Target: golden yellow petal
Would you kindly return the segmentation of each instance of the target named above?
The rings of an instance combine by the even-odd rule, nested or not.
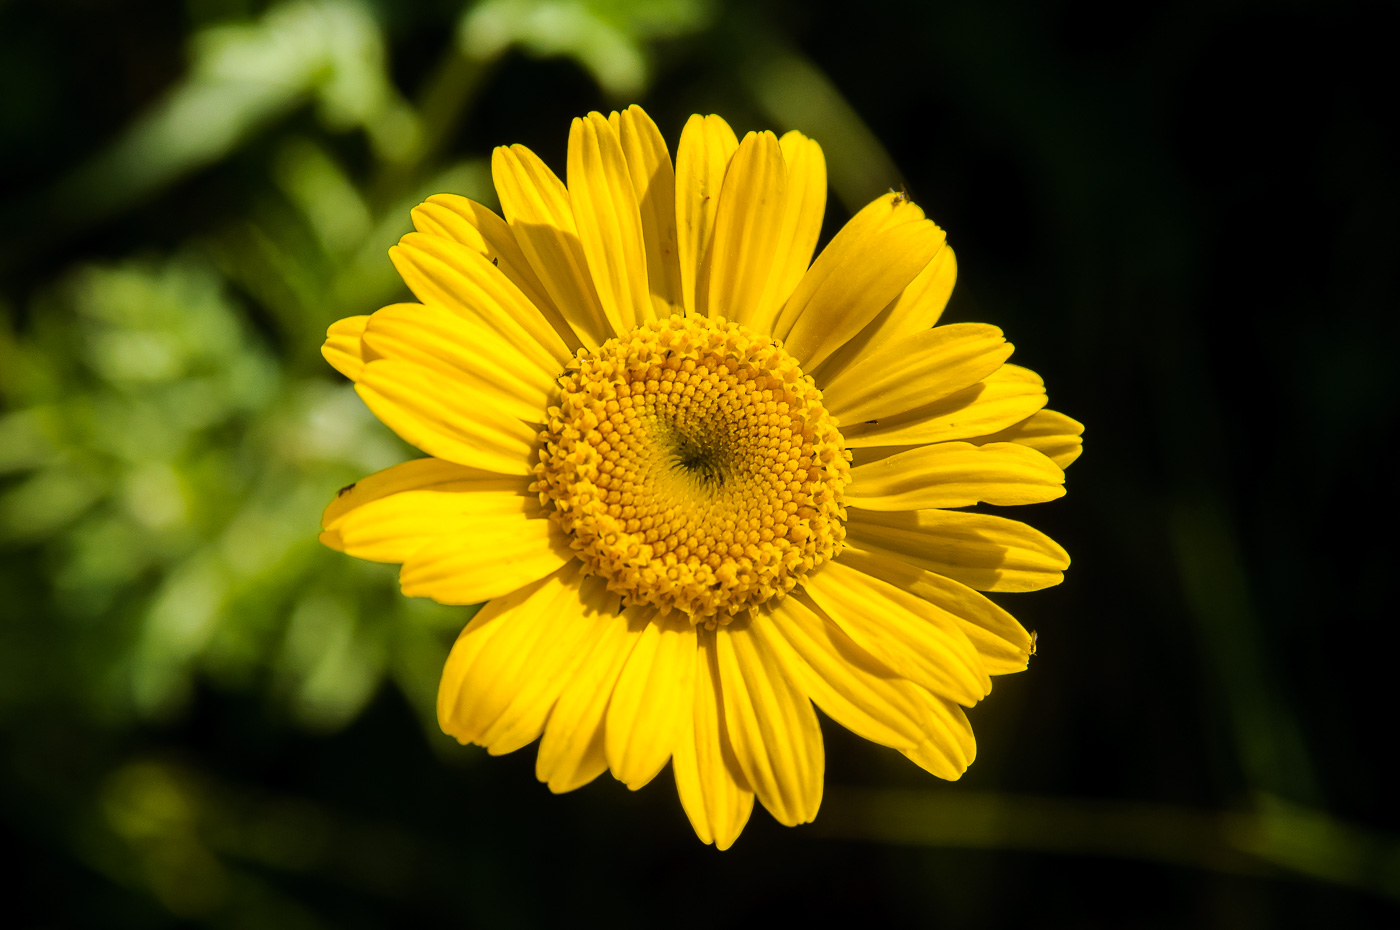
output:
[[[326,361],[341,374],[353,381],[358,377],[365,363],[361,341],[361,335],[369,319],[368,315],[358,315],[339,320],[328,327],[326,340],[321,348],[321,352]]]
[[[845,371],[822,387],[825,406],[844,425],[877,425],[869,421],[906,414],[975,384],[999,369],[1013,350],[997,327],[984,324],[963,323],[941,326],[891,342],[868,356],[861,366]]]
[[[613,775],[634,791],[651,781],[667,763],[693,710],[696,643],[695,626],[685,614],[675,611],[652,620],[633,649],[613,691],[606,718],[605,751]]]
[[[844,423],[842,429],[848,448],[857,449],[917,445],[961,439],[998,430],[1029,417],[1044,406],[1047,400],[1043,382],[1033,372],[1015,365],[1005,364],[981,381],[945,397],[919,406],[902,415],[879,418],[876,422]]]
[[[366,479],[332,502],[323,516],[324,540],[329,546],[366,560],[401,564],[425,545],[441,537],[466,535],[480,515],[519,513],[538,498],[528,492],[529,480],[472,469],[435,459],[426,459],[402,464]]]
[[[572,351],[580,347],[581,343],[547,293],[519,246],[507,223],[491,209],[462,196],[453,194],[436,194],[414,209],[411,214],[415,228],[420,232],[452,240],[481,255],[501,271],[542,314]]]
[[[737,620],[716,630],[717,660],[724,706],[724,722],[741,772],[761,802],[780,823],[791,826],[813,820],[821,803],[824,774],[824,750],[817,717],[810,701],[787,676],[775,656],[763,646],[744,620]]]
[[[672,760],[672,767],[681,803],[701,842],[712,843],[720,850],[728,849],[741,833],[751,814],[755,795],[744,781],[725,730],[723,705],[716,653],[715,632],[699,629],[694,680],[693,712],[676,745]]]
[[[663,137],[653,121],[639,106],[633,105],[617,115],[618,132],[641,217],[653,313],[657,319],[684,312],[678,244],[674,171],[670,155]]]
[[[366,365],[355,388],[374,414],[408,443],[436,457],[502,474],[531,474],[537,448],[537,432],[512,416],[492,408],[489,398],[483,398],[460,382],[414,364],[400,360],[380,359]]]
[[[807,597],[855,643],[898,674],[939,695],[970,706],[989,693],[992,685],[976,650],[954,618],[932,604],[840,562],[829,562],[807,576],[802,583]]]
[[[764,332],[771,332],[779,311],[809,268],[824,220],[828,184],[825,159],[820,144],[794,130],[783,135],[779,140],[787,170],[787,194],[783,206],[783,221],[773,278],[772,292],[774,299],[768,306],[767,314],[754,320],[752,327]]]
[[[970,725],[962,708],[953,702],[940,699],[933,696],[934,715],[937,725],[931,736],[914,749],[901,749],[905,756],[929,773],[946,780],[958,780],[976,756],[975,739]]]
[[[441,308],[414,304],[395,304],[373,313],[362,337],[363,343],[382,358],[402,360],[427,368],[467,385],[499,410],[531,423],[545,423],[547,406],[557,400],[556,378],[560,367],[540,351],[531,356],[478,321]]]
[[[729,162],[739,145],[738,139],[725,121],[717,115],[701,116],[697,114],[691,117],[684,128],[677,151],[675,184],[678,256],[683,302],[687,314],[708,315],[708,308],[697,301],[701,282],[707,279],[715,218],[719,204],[721,189]]]
[[[851,509],[846,533],[850,544],[861,549],[883,551],[920,568],[952,578],[977,590],[1010,592],[1036,590],[1059,584],[1070,561],[1066,552],[1049,537],[1018,521],[982,514],[942,510],[883,512]]]
[[[498,509],[488,509],[489,505],[473,512],[463,531],[440,535],[417,549],[404,562],[399,578],[404,595],[427,597],[444,605],[470,605],[490,600],[550,574],[574,558],[567,536],[540,508],[537,500],[516,496],[507,501],[502,494]]]
[[[508,707],[482,736],[481,741],[491,755],[501,755],[523,747],[539,737],[559,695],[571,683],[590,656],[591,651],[619,611],[620,597],[606,590],[606,581],[596,575],[577,578],[573,587],[574,601],[566,601],[562,613],[550,622],[553,632],[543,636],[537,649],[525,650],[526,676],[514,686],[514,694]],[[561,621],[570,625],[568,629],[562,628]]]
[[[614,334],[597,295],[575,221],[568,190],[553,172],[527,147],[516,145],[494,149],[492,162],[493,178],[505,217],[522,252],[551,299],[587,348],[595,348]]]
[[[533,303],[495,266],[483,256],[451,240],[421,233],[409,233],[390,252],[390,257],[408,286],[423,303],[443,307],[465,318],[485,325],[532,358],[549,359],[561,365],[573,355],[569,346]]]
[[[807,370],[813,370],[875,318],[883,308],[907,287],[943,247],[946,237],[941,229],[923,217],[921,209],[906,200],[890,204],[888,216],[878,217],[885,200],[876,200],[876,221],[872,226],[863,221],[853,234],[838,233],[801,280],[779,314],[772,333]]]
[[[835,352],[818,368],[811,373],[819,385],[824,384],[852,365],[860,365],[867,355],[888,343],[929,329],[937,323],[951,295],[956,276],[956,261],[952,247],[945,244],[911,283],[868,324]]]
[[[1012,442],[1034,449],[1047,456],[1061,468],[1066,468],[1081,455],[1084,425],[1062,413],[1050,410],[1040,410],[1026,419],[997,432],[970,439],[974,443]]]
[[[582,247],[598,298],[614,332],[627,333],[653,316],[640,211],[618,133],[604,116],[596,112],[572,122],[568,148],[569,196]]]
[[[605,751],[605,717],[614,688],[632,650],[640,639],[655,612],[649,609],[632,607],[620,613],[609,614],[587,657],[560,695],[546,723],[536,762],[536,776],[555,793],[569,792],[586,784],[608,769]]]
[[[947,442],[918,447],[852,469],[846,496],[846,505],[869,510],[906,510],[966,507],[981,502],[1001,506],[1040,503],[1064,496],[1064,471],[1042,453],[1010,441],[980,445],[964,442]]]
[[[455,695],[439,690],[439,722],[443,729],[460,741],[484,745],[493,756],[513,751],[537,739],[557,698],[576,673],[616,609],[616,598],[608,596],[601,578],[581,578],[580,564],[575,561],[549,576],[521,589],[523,596],[499,598],[486,605],[459,638],[450,654],[443,681],[455,683]]]
[[[916,567],[880,550],[860,548],[848,542],[841,551],[838,561],[930,602],[953,617],[981,656],[983,664],[989,675],[1016,673],[1026,668],[1032,645],[1031,636],[1017,620],[983,595],[954,580]]]
[[[708,277],[701,280],[697,288],[697,305],[706,308],[710,318],[720,317],[751,327],[768,316],[768,307],[778,301],[773,279],[781,245],[787,189],[787,172],[779,142],[771,131],[747,134],[729,163],[719,198],[710,253]]]
[[[801,689],[833,720],[865,739],[893,748],[912,749],[928,738],[932,726],[926,705],[931,696],[861,648],[834,623],[809,609],[795,597],[787,597],[773,604],[770,616],[754,616],[753,628],[781,660]]]

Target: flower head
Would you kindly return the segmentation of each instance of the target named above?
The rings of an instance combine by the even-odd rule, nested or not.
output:
[[[812,262],[825,207],[826,169],[819,145],[799,134],[748,133],[741,144],[719,116],[690,118],[673,164],[656,125],[638,108],[573,121],[566,186],[528,148],[498,148],[492,168],[505,219],[462,197],[438,194],[414,210],[415,228],[390,254],[417,299],[332,325],[323,352],[385,423],[428,455],[368,477],[332,501],[323,518],[325,544],[363,558],[400,564],[403,593],[457,605],[487,602],[457,640],[441,679],[437,711],[443,731],[500,755],[540,739],[536,774],[555,791],[570,791],[608,771],[635,790],[671,765],[682,802],[700,839],[726,849],[746,824],[755,796],[783,824],[810,822],[821,801],[824,755],[814,704],[857,734],[898,750],[939,778],[958,778],[976,750],[964,710],[989,693],[992,676],[1025,669],[1033,637],[980,591],[1026,591],[1059,583],[1069,558],[1052,540],[1019,522],[965,508],[1043,502],[1063,495],[1063,468],[1079,454],[1081,426],[1046,407],[1042,379],[1007,362],[1012,347],[988,324],[936,325],[952,288],[956,264],[943,232],[901,193],[884,196],[860,211]]]

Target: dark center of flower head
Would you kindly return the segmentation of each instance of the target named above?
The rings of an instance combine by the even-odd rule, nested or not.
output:
[[[561,379],[560,406],[549,410],[534,487],[590,571],[601,576],[628,602],[684,611],[696,623],[724,623],[737,613],[787,594],[807,573],[836,554],[844,538],[843,492],[849,481],[848,455],[835,423],[822,406],[820,392],[782,347],[735,324],[675,315],[608,341],[595,351],[580,351]]]

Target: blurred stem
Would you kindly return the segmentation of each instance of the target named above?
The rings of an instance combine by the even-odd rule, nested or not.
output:
[[[1065,799],[955,790],[945,793],[906,790],[831,788],[814,830],[829,837],[913,846],[1015,850],[1130,859],[1192,867],[1215,872],[1263,876],[1289,874],[1400,899],[1400,838],[1346,824],[1318,811],[1265,795],[1256,811],[1210,811],[1170,805],[1110,800]]]
[[[499,57],[478,58],[465,53],[462,41],[454,39],[423,89],[416,106],[421,130],[420,140],[410,156],[400,161],[384,162],[371,187],[370,196],[377,215],[392,208],[420,182],[423,170],[436,162],[455,135],[469,109],[470,104]]]

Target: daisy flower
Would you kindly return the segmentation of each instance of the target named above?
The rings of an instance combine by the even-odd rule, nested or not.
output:
[[[1024,670],[1034,639],[982,592],[1028,591],[1059,583],[1069,560],[1061,546],[1025,524],[967,507],[1045,502],[1063,495],[1064,467],[1079,454],[1081,425],[1050,410],[1041,378],[1006,361],[1013,350],[996,326],[937,323],[953,286],[956,263],[943,231],[901,192],[884,196],[859,211],[813,261],[828,188],[822,149],[800,133],[750,132],[741,142],[718,115],[690,118],[673,162],[655,123],[637,107],[573,120],[565,183],[524,146],[498,147],[491,166],[504,217],[459,195],[435,195],[412,212],[415,228],[390,255],[417,300],[334,323],[322,352],[384,423],[428,456],[374,474],[341,493],[324,512],[322,541],[355,557],[400,564],[402,592],[460,606],[486,602],[457,639],[442,675],[436,711],[444,732],[500,755],[539,740],[536,774],[554,792],[572,791],[606,772],[637,790],[670,764],[682,804],[700,840],[727,849],[746,825],[756,797],[781,824],[811,822],[823,796],[824,752],[817,711],[944,779],[957,779],[975,756],[975,740],[963,710],[990,693],[991,676]]]

